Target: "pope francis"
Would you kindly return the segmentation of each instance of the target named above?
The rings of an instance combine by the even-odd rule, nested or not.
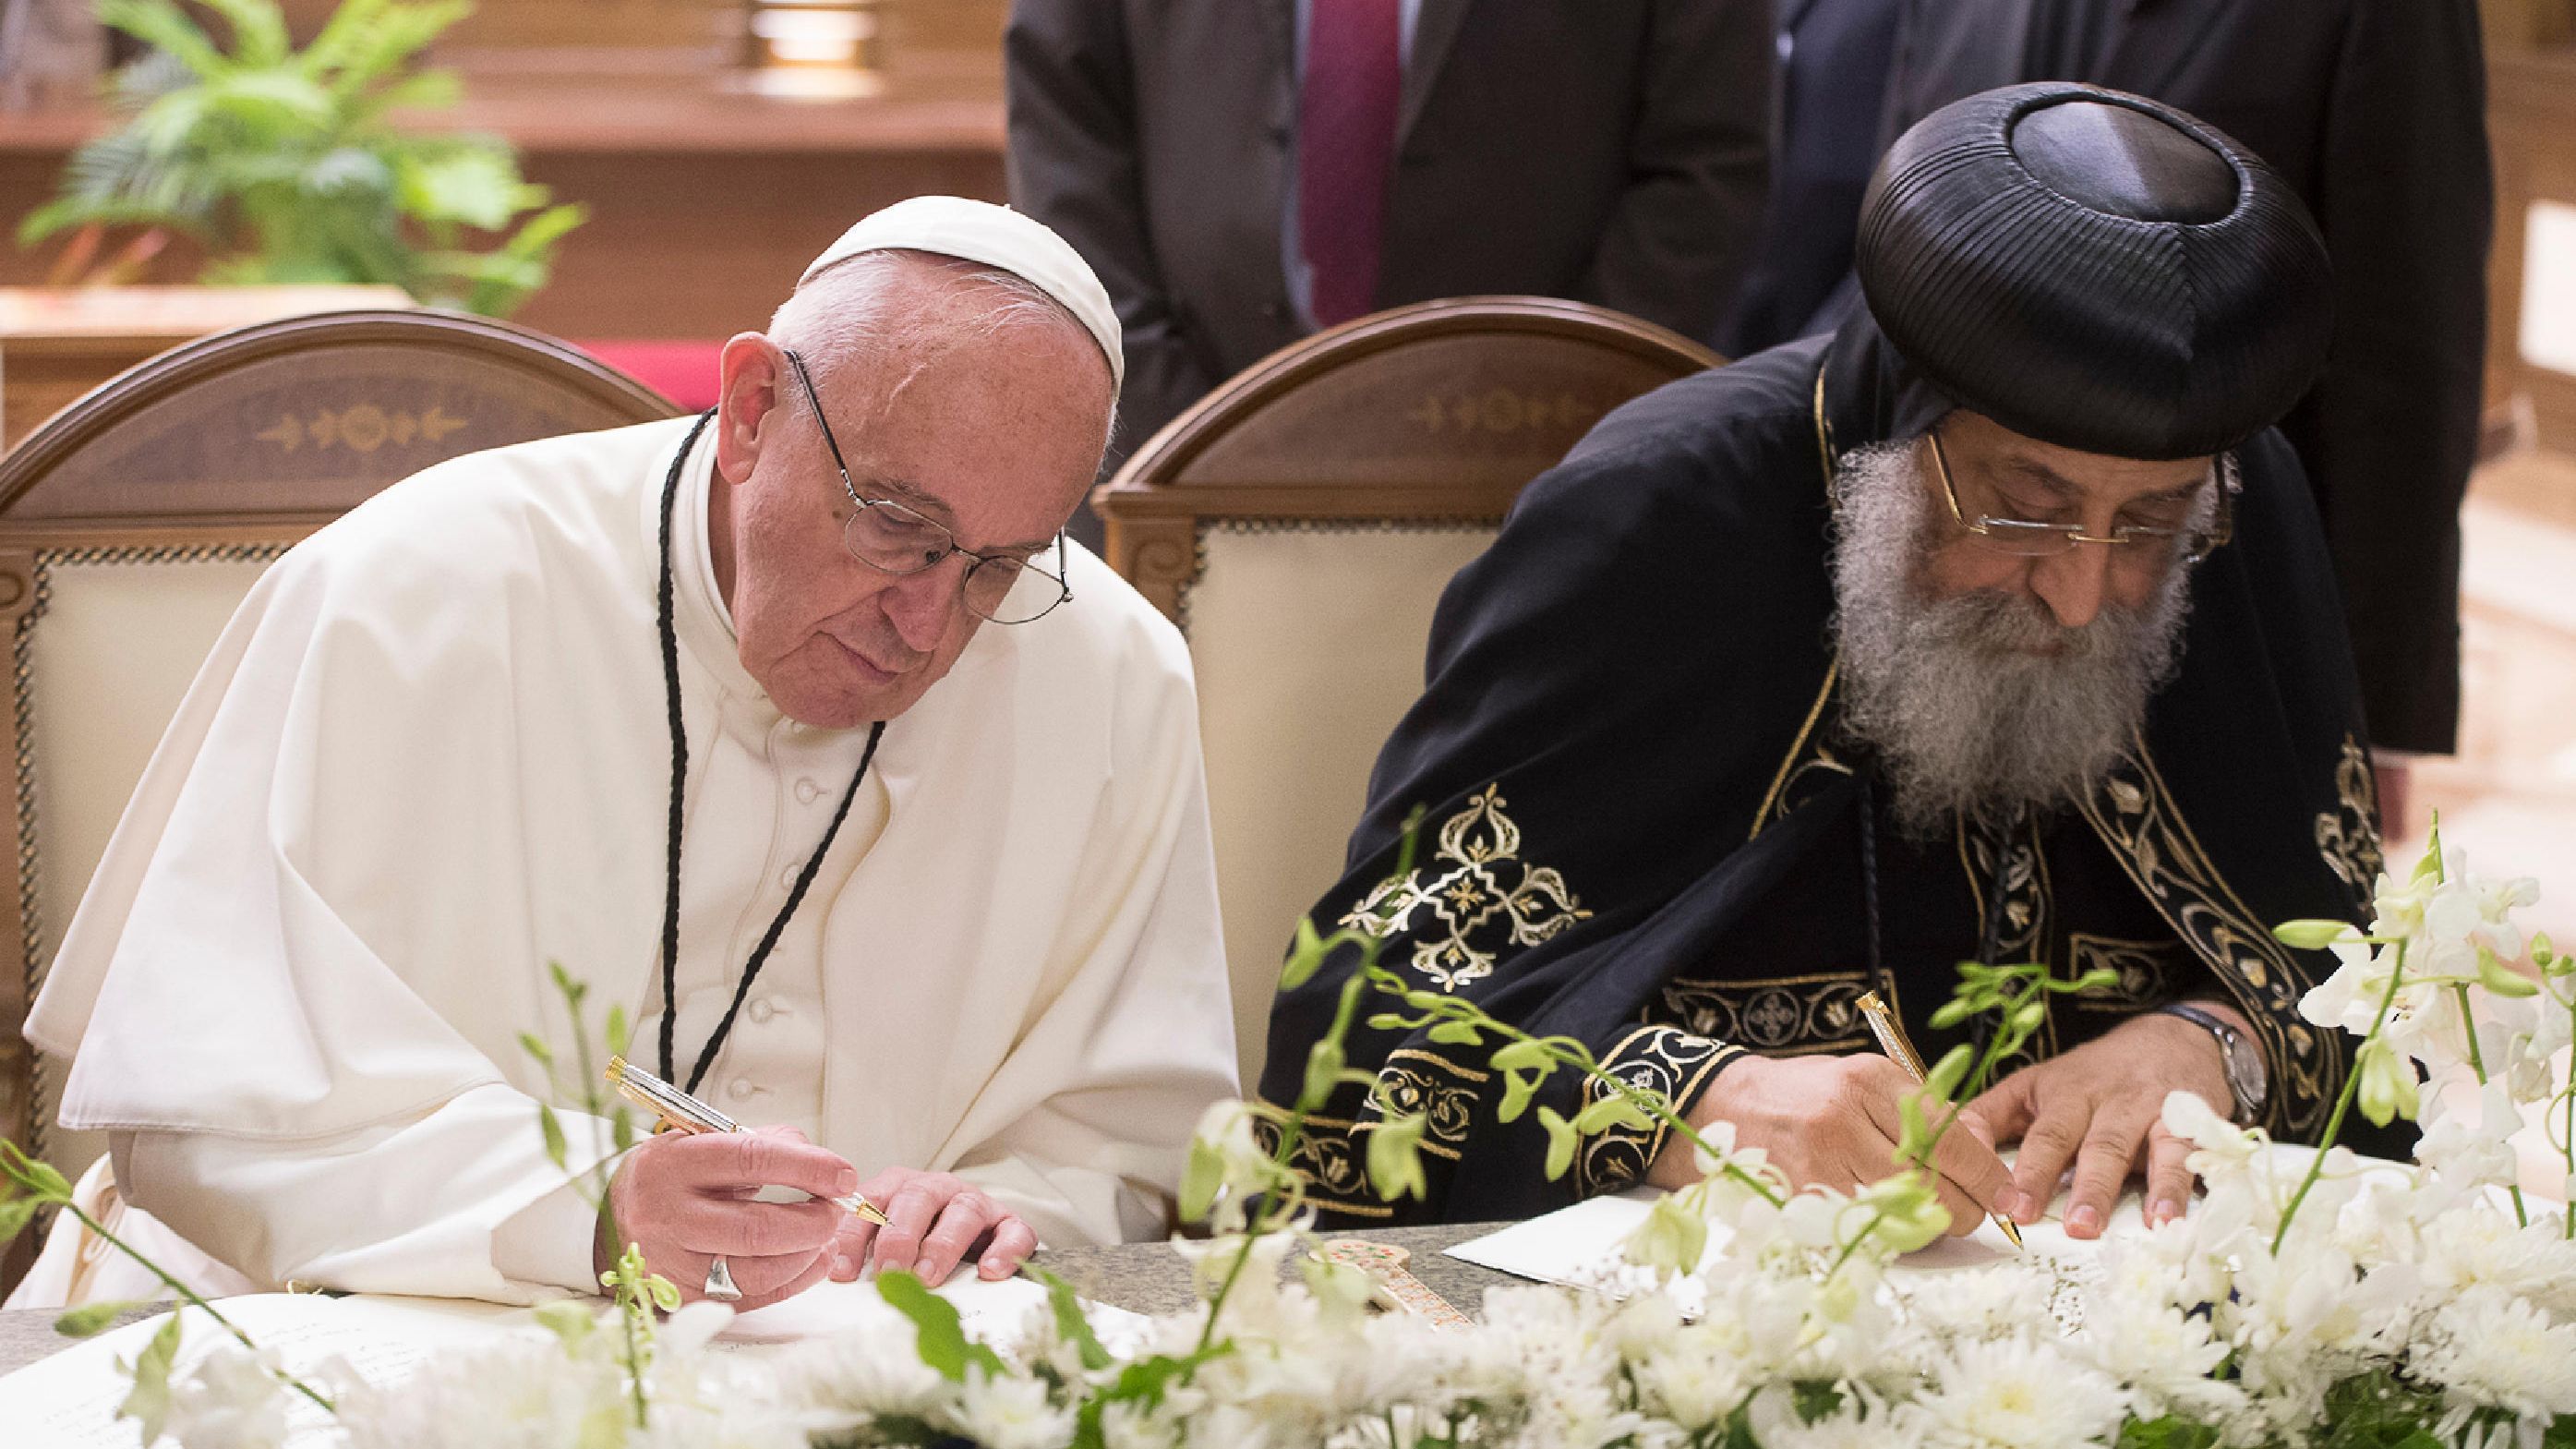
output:
[[[143,778],[28,1022],[39,1047],[77,1057],[60,1106],[65,1126],[105,1130],[124,1200],[206,1254],[213,1282],[522,1300],[595,1285],[595,1217],[545,1152],[535,1097],[547,1090],[520,1034],[564,1041],[550,960],[635,1014],[634,1057],[759,1133],[651,1138],[615,1163],[610,1205],[658,1273],[748,1308],[877,1266],[1004,1276],[1034,1247],[1155,1235],[1196,1114],[1236,1087],[1190,670],[1177,632],[1061,529],[1097,470],[1121,380],[1119,324],[1094,274],[1052,231],[997,206],[921,197],[866,218],[811,267],[768,329],[725,345],[719,406],[703,417],[521,445],[451,461],[396,485],[283,556],[226,629]],[[891,1218],[876,1229],[820,1199],[857,1188]],[[573,1122],[575,1166],[609,1156],[603,1124]]]

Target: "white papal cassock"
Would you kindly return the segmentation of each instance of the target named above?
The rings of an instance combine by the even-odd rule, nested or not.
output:
[[[522,445],[451,461],[392,487],[278,560],[225,631],[149,767],[54,964],[27,1033],[45,1051],[79,1053],[59,1113],[66,1126],[108,1129],[126,1199],[256,1282],[513,1300],[591,1284],[591,1215],[543,1153],[535,1103],[545,1076],[517,1042],[522,1031],[570,1046],[546,964],[559,961],[602,1001],[629,1003],[640,1060],[654,1061],[671,753],[656,615],[661,490],[692,423],[682,420]],[[871,1174],[889,1164],[958,1172],[1028,1219],[1051,1246],[1156,1234],[1196,1114],[1236,1084],[1190,669],[1178,633],[1095,557],[1072,552],[1071,602],[1029,625],[983,627],[946,678],[891,724],[845,823],[700,1091],[745,1124],[792,1123]],[[677,972],[677,1066],[685,1075],[857,769],[867,731],[815,731],[780,715],[741,666],[706,544],[711,436],[684,463],[672,537],[688,759]]]

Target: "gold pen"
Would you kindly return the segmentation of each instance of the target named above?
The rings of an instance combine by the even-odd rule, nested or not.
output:
[[[1892,1011],[1873,991],[1862,994],[1854,1003],[1865,1018],[1883,1053],[1903,1068],[1914,1081],[1921,1084],[1926,1078],[1926,1070]],[[1990,1219],[2017,1249],[2023,1246],[2017,1227],[2007,1215],[1992,1212]]]
[[[656,1116],[659,1130],[667,1129],[691,1133],[733,1133],[747,1130],[727,1116],[671,1084],[617,1056],[611,1056],[605,1076],[622,1097]],[[890,1225],[887,1216],[862,1195],[856,1192],[829,1200],[865,1220],[881,1226]]]

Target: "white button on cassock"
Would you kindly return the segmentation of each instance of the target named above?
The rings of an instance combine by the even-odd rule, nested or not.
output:
[[[799,779],[794,787],[797,800],[801,803],[812,804],[822,793],[820,785],[813,779],[809,777]]]
[[[748,1079],[736,1078],[729,1084],[728,1093],[735,1101],[744,1101],[760,1093],[761,1089]]]
[[[780,1009],[775,999],[765,998],[750,1004],[749,1015],[754,1023],[766,1023],[776,1016]]]

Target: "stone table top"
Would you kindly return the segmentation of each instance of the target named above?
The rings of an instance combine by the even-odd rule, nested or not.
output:
[[[1187,1262],[1168,1243],[1154,1243],[1041,1251],[1033,1261],[1063,1277],[1088,1298],[1137,1312],[1155,1314],[1186,1310],[1195,1300]],[[1442,1249],[1502,1226],[1490,1223],[1383,1229],[1327,1237],[1354,1236],[1407,1249],[1410,1271],[1444,1299],[1471,1315],[1479,1313],[1486,1288],[1525,1281],[1444,1255]],[[0,1310],[0,1374],[42,1360],[74,1342],[54,1332],[55,1310]],[[161,1311],[155,1306],[136,1308],[114,1321],[120,1326]]]

